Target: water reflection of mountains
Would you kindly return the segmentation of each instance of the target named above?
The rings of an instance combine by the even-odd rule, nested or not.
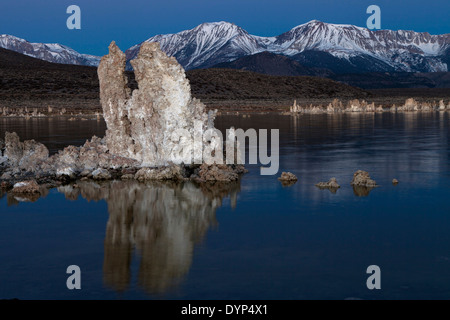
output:
[[[134,250],[139,256],[138,284],[149,294],[161,294],[178,284],[188,272],[192,261],[194,246],[203,239],[208,229],[217,223],[215,213],[225,197],[230,197],[232,207],[236,206],[237,195],[240,190],[240,182],[205,184],[198,185],[191,182],[179,183],[164,182],[142,183],[134,181],[113,181],[98,183],[91,181],[82,181],[73,186],[64,186],[57,189],[71,199],[76,199],[80,196],[90,201],[106,200],[109,213],[104,244],[104,253],[103,276],[105,285],[117,291],[125,291],[130,284],[132,276],[131,265]]]

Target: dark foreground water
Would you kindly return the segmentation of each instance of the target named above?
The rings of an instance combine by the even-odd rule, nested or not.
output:
[[[291,171],[300,178],[296,184],[284,188],[275,176],[259,176],[259,166],[253,165],[239,183],[208,185],[157,183],[145,184],[117,181],[102,183],[80,182],[76,188],[70,185],[50,190],[47,196],[36,199],[22,199],[3,194],[0,200],[0,298],[41,299],[341,299],[351,298],[372,299],[450,299],[450,152],[449,113],[385,113],[372,115],[313,115],[296,118],[288,116],[222,116],[215,121],[218,128],[280,128],[280,171]],[[0,119],[0,134],[7,130],[17,131],[22,138],[43,141],[54,151],[68,144],[81,144],[93,134],[103,135],[104,124],[95,120],[69,122],[62,119]],[[357,169],[367,170],[380,186],[372,190],[353,190],[349,183]],[[378,265],[381,270],[381,290],[369,290],[366,285],[368,265]],[[81,290],[67,290],[68,265],[78,265],[81,270]],[[335,176],[342,187],[335,193],[319,189],[313,184]],[[391,184],[393,177],[401,182],[396,186]]]

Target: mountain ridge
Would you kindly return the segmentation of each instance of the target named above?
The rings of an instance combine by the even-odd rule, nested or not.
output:
[[[450,34],[434,35],[425,32],[382,30],[372,31],[365,28],[350,25],[325,23],[315,19],[304,24],[299,25],[286,32],[274,37],[264,37],[252,35],[240,27],[227,22],[204,23],[192,29],[170,34],[153,36],[143,42],[160,42],[162,49],[168,54],[175,57],[186,69],[207,68],[220,63],[232,61],[247,55],[251,55],[265,51],[292,57],[307,51],[325,52],[339,60],[346,60],[358,67],[357,59],[364,60],[361,72],[370,71],[436,72],[449,70],[448,66],[450,42]],[[138,54],[140,43],[126,50],[127,59],[131,60]],[[373,65],[380,66],[377,70],[364,70],[364,65]]]
[[[143,42],[159,42],[163,51],[170,56],[174,56],[186,70],[209,67],[266,51],[271,53],[284,55],[297,61],[305,67],[312,68],[329,69],[334,73],[365,72],[442,72],[449,71],[450,63],[450,34],[432,35],[427,32],[417,32],[409,30],[371,30],[353,25],[325,23],[315,19],[297,26],[277,36],[267,37],[252,35],[236,24],[224,21],[203,23],[193,28],[176,33],[155,35],[125,51],[128,61],[136,57]],[[32,43],[14,36],[0,35],[0,47],[12,50],[51,62],[97,66],[101,57],[79,53],[66,46],[59,44]],[[340,65],[340,71],[333,66]],[[128,62],[128,69],[132,68]]]
[[[0,34],[0,47],[6,49],[14,51],[49,62],[68,64],[91,66],[97,66],[101,58],[93,55],[86,54],[82,54],[67,46],[57,43],[32,43],[24,39],[13,36],[12,35]]]

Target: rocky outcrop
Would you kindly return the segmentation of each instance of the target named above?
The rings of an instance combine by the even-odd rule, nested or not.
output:
[[[102,168],[98,168],[91,173],[94,180],[108,180],[112,177],[108,170]]]
[[[293,173],[289,172],[282,172],[281,176],[278,179],[278,180],[283,181],[297,181],[298,179]]]
[[[206,113],[204,104],[191,96],[191,89],[183,68],[178,64],[175,58],[171,58],[161,51],[158,43],[144,43],[137,58],[132,61],[138,88],[132,92],[128,87],[125,73],[125,56],[113,41],[109,47],[109,54],[103,57],[98,69],[100,88],[100,97],[105,121],[107,125],[106,135],[103,139],[95,136],[81,147],[69,146],[50,157],[48,150],[44,145],[33,140],[21,142],[16,133],[6,133],[0,156],[0,179],[12,183],[32,177],[39,183],[49,183],[51,179],[66,182],[80,178],[86,179],[105,180],[118,178],[143,180],[182,180],[191,179],[199,181],[236,181],[245,170],[242,166],[234,164],[221,165],[221,161],[211,162],[204,160],[205,154],[216,154],[217,147],[221,148],[218,160],[225,160],[219,140],[212,135],[204,134],[210,130],[215,131],[214,122],[215,112]],[[233,151],[235,160],[239,158],[236,146]]]
[[[355,186],[372,187],[377,187],[376,181],[372,180],[368,172],[360,170],[359,170],[354,173],[353,178],[350,185]]]
[[[187,180],[185,168],[186,167],[178,165],[173,164],[164,167],[146,168],[142,168],[135,174],[134,178],[139,181],[163,180],[167,180],[178,181]]]
[[[35,180],[30,180],[28,181],[24,181],[16,183],[15,183],[11,192],[15,194],[39,194],[40,192],[40,188],[38,184]]]
[[[237,165],[239,166],[217,165],[216,164],[212,165],[202,164],[200,167],[198,172],[196,176],[194,175],[195,180],[203,182],[206,181],[235,181],[239,179],[239,174],[244,173],[247,171],[243,166]]]
[[[327,189],[331,191],[332,193],[336,193],[340,186],[337,181],[336,178],[332,177],[328,182],[320,182],[315,185],[320,189]]]
[[[95,136],[81,147],[69,146],[49,157],[47,147],[33,140],[21,142],[16,133],[8,134],[4,155],[6,167],[0,164],[0,180],[11,185],[22,180],[32,177],[40,184],[55,184],[55,181],[67,182],[72,180],[81,179],[106,180],[119,178],[124,179],[135,179],[140,181],[157,180],[166,180],[179,181],[192,179],[199,182],[214,181],[237,181],[241,175],[247,171],[243,165],[207,164],[198,165],[194,164],[189,165],[169,163],[165,166],[149,167],[142,167],[140,162],[133,159],[111,154],[105,143],[105,139],[101,139]]]
[[[8,163],[9,167],[15,167],[19,169],[31,172],[35,172],[43,162],[47,160],[49,156],[49,151],[44,145],[33,140],[29,140],[21,142],[19,137],[15,132],[11,133],[7,132],[5,134],[5,145],[4,158]]]
[[[42,164],[42,170],[46,173],[53,175],[60,179],[71,180],[83,176],[89,176],[96,179],[102,179],[113,178],[115,171],[119,172],[123,168],[134,167],[139,166],[139,162],[133,159],[123,157],[111,154],[106,146],[104,139],[94,136],[91,140],[88,140],[82,147],[69,146],[55,154]]]
[[[368,172],[360,170],[359,170],[354,173],[353,178],[351,182],[351,184],[353,187],[353,191],[355,195],[360,196],[368,196],[369,194],[372,189],[378,186],[376,182],[377,181],[372,180]]]
[[[282,172],[281,176],[277,179],[282,183],[283,186],[290,186],[294,184],[298,181],[298,179],[293,173],[289,172]]]

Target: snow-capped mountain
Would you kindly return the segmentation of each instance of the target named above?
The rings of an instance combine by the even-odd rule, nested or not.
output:
[[[313,20],[274,37],[264,37],[252,35],[237,25],[223,21],[202,24],[192,29],[172,34],[155,35],[144,42],[159,42],[163,51],[176,58],[185,69],[205,68],[229,62],[266,51],[274,54],[286,56],[307,68],[320,69],[324,72],[341,73],[354,73],[380,71],[385,72],[399,71],[404,72],[427,72],[450,71],[450,34],[436,35],[411,31],[401,31],[384,30],[372,31],[365,28],[349,25],[331,24]],[[79,53],[69,47],[59,44],[31,43],[23,39],[8,35],[0,35],[0,47],[12,50],[51,62],[97,66],[101,57],[98,57]],[[136,57],[140,48],[140,43],[125,51],[128,61]],[[254,63],[253,59],[248,59],[246,63]],[[270,59],[274,61],[286,61],[282,59]],[[260,60],[261,56],[255,56]]]
[[[55,63],[70,64],[81,65],[96,66],[99,64],[101,57],[85,54],[81,54],[69,47],[56,43],[52,44],[46,43],[31,43],[23,39],[14,36],[2,34],[4,35],[0,35],[0,47],[21,53],[33,57]]]
[[[340,25],[324,23],[314,20],[296,27],[278,36],[271,48],[275,51],[289,56],[293,56],[306,51],[317,51],[326,52],[337,58],[349,60],[356,57],[374,58],[392,67],[396,71],[424,71],[428,72],[443,71],[448,71],[448,66],[442,61],[442,57],[450,46],[450,34],[440,35],[431,35],[427,33],[419,33],[412,31],[403,31],[381,30],[375,31],[351,25]]]
[[[251,55],[264,51],[285,55],[304,63],[314,63],[314,59],[310,57],[312,52],[324,53],[336,60],[343,60],[347,64],[357,69],[362,67],[372,71],[404,71],[409,72],[420,71],[424,72],[445,71],[450,70],[447,64],[450,45],[450,34],[438,35],[433,35],[411,31],[398,31],[384,30],[374,31],[351,25],[342,25],[325,23],[315,20],[298,26],[276,37],[263,37],[252,35],[234,24],[226,22],[204,23],[193,29],[173,34],[159,35],[150,38],[145,42],[159,42],[163,51],[174,57],[187,69],[212,66],[219,63],[228,62],[244,56]],[[132,47],[126,51],[128,60],[135,58],[139,50],[140,44]]]
[[[186,30],[175,34],[157,35],[144,42],[159,42],[162,50],[168,55],[176,57],[177,61],[186,69],[192,69],[200,67],[207,67],[220,62],[230,61],[240,57],[262,51],[266,49],[266,39],[254,36],[234,24],[221,21],[223,22],[204,23],[190,30]],[[125,52],[128,60],[134,59],[139,52],[140,44],[132,47]]]

